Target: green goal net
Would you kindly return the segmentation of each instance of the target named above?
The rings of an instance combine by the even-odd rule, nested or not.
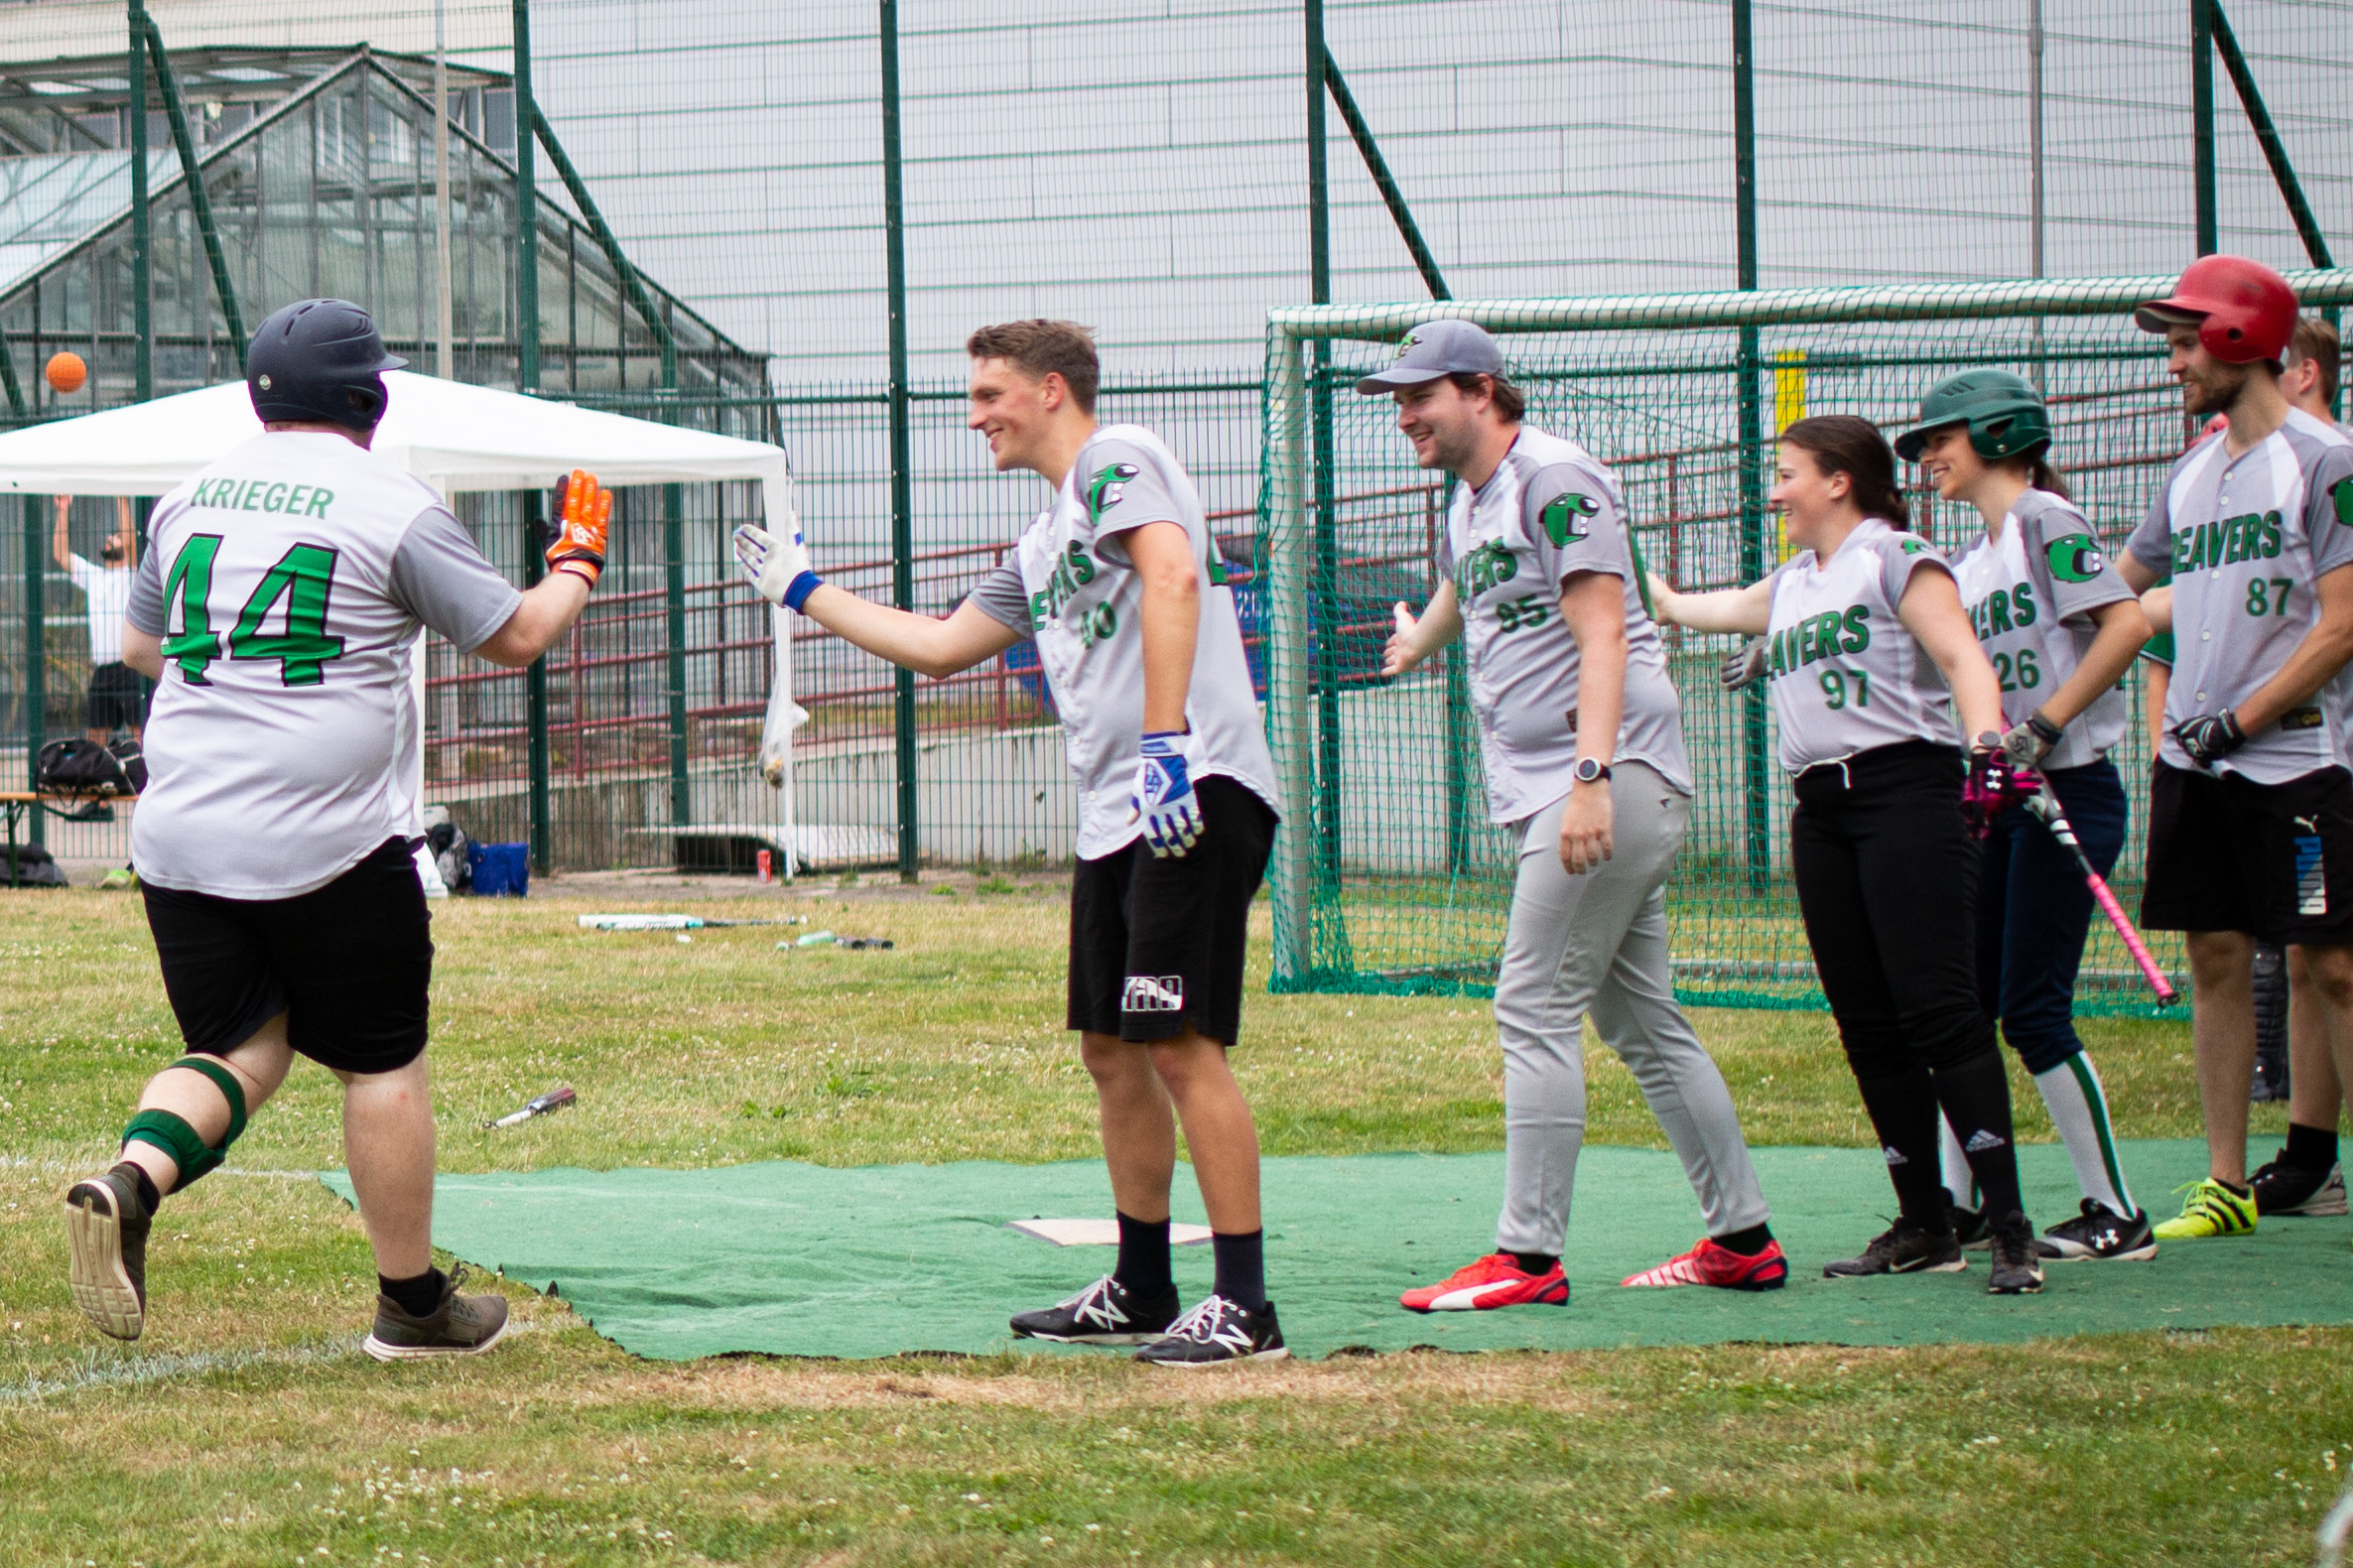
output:
[[[1995,364],[2036,379],[2053,406],[2054,459],[2107,543],[2119,546],[2192,434],[2157,340],[2133,327],[2131,307],[2170,289],[2170,276],[1788,290],[1647,297],[1294,307],[1270,316],[1256,591],[1271,738],[1288,810],[1272,872],[1275,989],[1484,993],[1492,988],[1516,857],[1508,831],[1490,822],[1459,647],[1393,683],[1378,674],[1393,601],[1421,608],[1437,584],[1431,553],[1447,504],[1443,477],[1416,468],[1386,399],[1358,397],[1352,385],[1417,322],[1469,318],[1501,335],[1533,423],[1579,442],[1613,466],[1627,491],[1637,546],[1651,568],[1686,589],[1751,583],[1788,554],[1778,521],[1765,506],[1773,433],[1807,413],[1855,413],[1892,430],[1912,418],[1927,387],[1958,368]],[[1699,794],[1668,901],[1678,992],[1689,1004],[1817,1007],[1822,1001],[1786,870],[1789,784],[1774,761],[1773,727],[1762,689],[1725,694],[1715,670],[1736,639],[1666,630]],[[2152,1012],[2151,996],[2120,942],[2101,922],[2085,960],[2079,1012]],[[2135,823],[2112,881],[2128,909],[2138,906],[2149,747],[2135,672],[2135,720],[2116,759],[2136,797]],[[1949,549],[1981,527],[1975,513],[1914,490],[1915,526]],[[2307,308],[2353,302],[2353,269],[2290,274]],[[2177,936],[2151,944],[2169,974],[2182,968]]]

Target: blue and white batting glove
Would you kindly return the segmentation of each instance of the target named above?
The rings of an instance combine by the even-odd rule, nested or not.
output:
[[[741,525],[733,533],[734,553],[743,572],[759,593],[769,601],[799,612],[808,596],[823,582],[815,574],[796,518],[787,539],[781,540],[755,525]]]
[[[1189,771],[1189,731],[1146,732],[1141,738],[1140,758],[1131,798],[1131,820],[1142,819],[1146,840],[1155,857],[1183,856],[1198,841],[1205,828]]]

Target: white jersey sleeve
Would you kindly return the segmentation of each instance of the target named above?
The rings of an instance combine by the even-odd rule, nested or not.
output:
[[[1001,624],[1026,636],[1031,634],[1031,626],[1026,594],[1018,567],[1008,562],[999,565],[983,576],[967,596],[967,601]]]
[[[392,598],[412,615],[462,652],[470,653],[507,623],[521,604],[521,593],[487,561],[458,518],[438,503],[415,517],[394,553],[391,567]]]

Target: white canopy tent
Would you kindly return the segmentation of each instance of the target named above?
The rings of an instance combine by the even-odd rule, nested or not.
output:
[[[588,468],[607,487],[728,480],[759,480],[770,525],[795,516],[787,456],[781,448],[403,371],[384,373],[390,403],[371,451],[448,495],[547,487],[575,467]],[[0,494],[163,495],[262,432],[244,381],[239,381],[0,435]],[[792,840],[791,731],[805,715],[791,701],[789,615],[775,612],[776,671],[758,762],[771,781],[780,783],[786,843]],[[424,720],[422,639],[414,666],[419,721]],[[422,799],[422,775],[412,780],[413,798]]]

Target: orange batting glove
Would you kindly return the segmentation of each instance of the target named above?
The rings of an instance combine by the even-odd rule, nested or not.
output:
[[[604,563],[612,498],[593,475],[580,468],[558,480],[555,492],[556,534],[546,553],[551,570],[572,572],[593,588]]]

